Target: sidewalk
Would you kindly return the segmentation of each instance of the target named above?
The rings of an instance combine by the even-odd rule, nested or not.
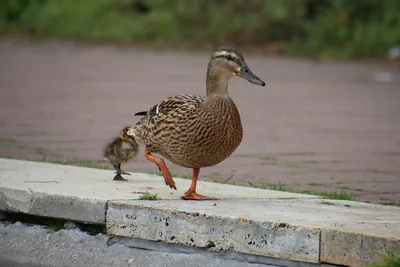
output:
[[[314,196],[212,183],[200,181],[198,187],[199,192],[217,197],[217,201],[200,202],[192,201],[184,201],[179,198],[190,185],[190,180],[175,178],[178,190],[169,190],[161,176],[135,173],[128,177],[129,182],[114,182],[112,171],[7,159],[0,159],[0,210],[8,212],[18,212],[33,215],[44,216],[107,226],[107,234],[205,248],[211,251],[234,252],[312,263],[325,263],[349,266],[362,266],[380,261],[380,255],[400,248],[400,208],[358,202],[325,200]],[[145,192],[156,193],[161,197],[158,201],[137,200]]]

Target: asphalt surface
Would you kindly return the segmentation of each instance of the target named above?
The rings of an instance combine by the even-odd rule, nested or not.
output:
[[[234,260],[217,258],[210,253],[194,253],[174,251],[167,246],[160,248],[165,252],[146,249],[145,241],[137,245],[143,248],[133,248],[126,245],[121,241],[116,240],[112,242],[108,242],[110,237],[104,234],[100,234],[93,236],[81,231],[77,228],[69,229],[64,229],[57,231],[49,229],[36,225],[26,225],[19,222],[14,223],[0,222],[0,267],[11,267],[97,267],[101,266],[128,267],[141,267],[145,266],[154,267],[168,267],[166,266],[185,267],[189,266],[196,267],[210,267],[214,266],[227,267],[276,267],[275,265],[255,264]]]

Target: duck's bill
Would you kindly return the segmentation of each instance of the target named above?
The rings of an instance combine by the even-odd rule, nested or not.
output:
[[[247,65],[244,65],[238,73],[236,73],[236,75],[242,78],[244,78],[248,80],[250,82],[257,85],[264,86],[265,86],[265,82],[263,81],[259,78],[253,73],[252,72]]]

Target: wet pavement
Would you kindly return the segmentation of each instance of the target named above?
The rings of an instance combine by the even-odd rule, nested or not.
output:
[[[232,156],[217,166],[201,169],[201,180],[225,180],[232,176],[230,183],[283,183],[293,189],[306,189],[322,191],[343,190],[354,192],[359,200],[378,202],[400,201],[400,70],[390,66],[373,64],[320,62],[250,55],[243,51],[249,66],[258,76],[267,82],[266,87],[258,87],[236,77],[231,79],[229,90],[241,113],[244,130],[244,137],[242,143]],[[106,141],[119,133],[123,126],[136,123],[139,118],[132,116],[135,112],[145,110],[168,96],[182,93],[205,94],[205,73],[209,54],[201,53],[155,51],[131,48],[98,46],[51,41],[38,42],[0,37],[0,156],[25,158],[39,160],[69,160],[89,164],[100,164],[102,159],[102,149]],[[157,168],[140,156],[124,167],[131,172],[156,172]],[[190,175],[191,171],[166,162],[174,175]],[[110,171],[110,183],[113,175]]]

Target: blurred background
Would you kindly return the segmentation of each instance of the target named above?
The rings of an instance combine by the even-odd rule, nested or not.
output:
[[[336,0],[295,0],[291,1],[277,0],[253,0],[249,1],[237,0],[220,0],[211,2],[206,0],[189,1],[177,0],[7,0],[0,2],[0,32],[27,33],[34,35],[118,43],[147,42],[154,44],[188,46],[200,48],[211,47],[223,43],[234,45],[257,47],[263,51],[277,53],[285,53],[331,59],[368,58],[385,57],[388,49],[400,43],[400,2],[395,0],[383,0],[379,1],[369,0],[354,1]]]
[[[251,69],[268,84],[263,89],[236,78],[231,79],[229,92],[240,110],[245,134],[242,144],[232,156],[217,166],[202,170],[200,179],[282,190],[292,190],[320,194],[336,193],[339,197],[395,205],[400,205],[400,71],[399,67],[400,43],[400,0],[362,0],[356,1],[334,0],[220,0],[216,1],[152,0],[2,0],[0,4],[0,156],[101,168],[111,168],[102,157],[103,144],[118,134],[123,126],[137,123],[135,112],[145,110],[169,96],[182,93],[205,94],[205,72],[210,53],[220,45],[230,45],[241,49]],[[124,167],[129,171],[158,173],[155,166],[140,156]],[[188,178],[192,172],[169,163],[173,176]],[[110,184],[114,174],[110,170]]]

